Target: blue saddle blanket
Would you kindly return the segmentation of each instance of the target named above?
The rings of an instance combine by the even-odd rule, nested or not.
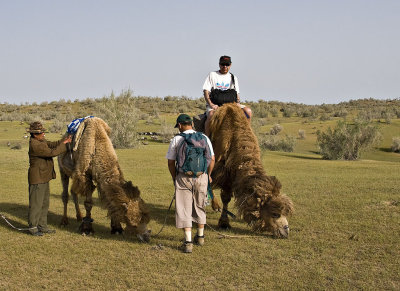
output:
[[[93,116],[86,116],[86,117],[74,119],[67,127],[67,132],[70,134],[75,134],[78,129],[80,125],[85,119],[95,117]]]

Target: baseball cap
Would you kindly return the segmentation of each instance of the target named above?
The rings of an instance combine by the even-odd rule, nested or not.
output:
[[[179,123],[184,124],[190,124],[192,122],[192,118],[189,115],[185,114],[180,114],[177,119],[176,122],[175,128],[177,128]]]
[[[233,62],[231,62],[231,57],[224,55],[225,56],[221,56],[219,60],[219,64],[225,64],[229,65]]]

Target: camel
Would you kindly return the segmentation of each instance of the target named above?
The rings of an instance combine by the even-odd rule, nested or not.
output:
[[[280,192],[282,186],[276,177],[267,175],[261,162],[260,149],[255,135],[242,110],[236,104],[225,104],[217,109],[210,123],[210,137],[215,153],[215,166],[212,174],[213,188],[220,188],[223,207],[218,224],[219,228],[230,228],[228,213],[228,205],[233,196],[240,216],[256,231],[266,231],[272,233],[274,237],[288,238],[289,230],[287,217],[294,211],[293,204],[290,198]]]
[[[63,188],[62,198],[64,206],[64,213],[61,221],[61,225],[68,225],[67,206],[69,197],[68,192],[69,179],[72,178],[71,194],[75,203],[76,215],[78,221],[82,221],[82,216],[79,208],[78,195],[79,194],[85,197],[84,203],[86,214],[80,227],[81,234],[89,234],[94,232],[92,226],[91,210],[93,205],[92,194],[96,187],[102,204],[108,211],[108,215],[111,219],[111,234],[124,232],[121,223],[126,225],[125,232],[131,234],[136,234],[140,240],[148,242],[150,238],[150,231],[146,229],[149,221],[149,212],[144,202],[141,198],[139,189],[130,182],[125,180],[117,159],[117,156],[109,137],[111,130],[109,126],[100,118],[94,117],[86,119],[79,127],[77,132],[74,136],[74,148],[58,157],[59,166]]]

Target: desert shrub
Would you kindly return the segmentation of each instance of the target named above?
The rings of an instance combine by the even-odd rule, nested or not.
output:
[[[288,117],[288,118],[292,117],[295,112],[296,111],[292,108],[290,107],[287,107],[283,108],[283,117]]]
[[[381,116],[385,121],[386,124],[390,124],[392,121],[393,116],[391,112],[385,111],[384,110],[381,114]]]
[[[251,106],[252,112],[254,117],[259,118],[264,118],[268,117],[268,108],[265,106],[261,106],[263,105],[255,103]]]
[[[174,137],[177,131],[176,130],[172,125],[168,125],[165,121],[166,120],[162,120],[161,123],[160,140],[164,143],[169,143],[173,137]]]
[[[300,129],[298,131],[299,138],[303,140],[304,140],[306,136],[305,131],[306,130]]]
[[[131,98],[123,93],[117,97],[103,98],[101,102],[96,102],[96,116],[100,117],[106,121],[111,128],[111,140],[115,148],[130,148],[138,146],[139,142],[137,138],[137,121],[139,120],[140,112],[135,106],[135,105]]]
[[[321,122],[322,121],[326,121],[331,119],[331,116],[327,113],[322,113],[320,117]]]
[[[270,130],[270,135],[276,135],[280,133],[282,131],[283,127],[279,124],[275,124]]]
[[[400,137],[395,137],[392,139],[392,143],[391,150],[394,152],[400,152]]]
[[[271,150],[272,151],[276,151],[293,152],[295,147],[296,142],[294,137],[286,135],[285,137],[279,137],[275,135],[265,135],[260,138],[259,136],[259,140],[260,146],[263,149]]]
[[[347,117],[348,113],[349,112],[345,109],[343,108],[339,108],[341,109],[335,111],[334,113],[334,117],[341,117],[343,118]]]
[[[338,160],[342,159],[347,160],[356,160],[360,158],[362,152],[368,149],[380,141],[381,136],[377,128],[367,123],[354,122],[356,124],[347,124],[343,121],[339,121],[335,129],[328,128],[326,132],[317,131],[317,143],[320,149],[320,152],[324,159],[333,160]]]
[[[332,113],[334,109],[334,106],[330,104],[323,104],[319,107],[325,112],[328,113]]]
[[[274,106],[270,108],[269,112],[271,113],[272,117],[278,117],[279,111],[279,109],[275,106]]]
[[[370,110],[364,111],[366,110],[360,110],[357,114],[356,120],[359,122],[370,122],[372,121],[374,117],[374,113]]]
[[[59,133],[67,129],[66,125],[67,124],[59,119],[55,119],[55,120],[49,128],[49,131],[52,133]]]

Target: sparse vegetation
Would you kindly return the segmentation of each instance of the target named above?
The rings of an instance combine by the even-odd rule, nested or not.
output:
[[[125,178],[133,181],[139,188],[143,198],[149,206],[152,219],[149,225],[155,234],[161,227],[167,215],[166,226],[160,235],[148,244],[142,244],[127,235],[115,237],[109,233],[109,221],[106,210],[99,207],[99,202],[95,198],[96,226],[97,231],[94,236],[84,237],[77,233],[79,223],[75,221],[73,203],[69,203],[70,225],[60,229],[59,223],[63,209],[59,176],[51,182],[49,223],[58,233],[37,239],[12,229],[0,218],[0,290],[45,289],[137,290],[180,289],[252,290],[317,289],[344,290],[400,290],[398,271],[400,232],[398,222],[400,202],[398,198],[400,162],[400,155],[390,151],[393,141],[400,143],[398,135],[400,100],[383,100],[363,99],[338,104],[315,106],[319,118],[300,117],[295,113],[290,117],[284,116],[284,107],[288,106],[297,112],[297,108],[308,105],[284,103],[275,101],[248,102],[249,107],[268,112],[264,118],[253,116],[252,124],[259,137],[281,137],[282,133],[297,136],[300,129],[307,133],[306,139],[298,140],[293,153],[277,151],[262,150],[262,162],[268,174],[277,176],[282,184],[282,191],[291,197],[297,210],[290,220],[291,233],[288,240],[276,240],[264,235],[252,233],[241,219],[233,220],[232,229],[225,234],[246,237],[220,239],[219,235],[206,226],[206,244],[201,248],[195,247],[192,255],[186,256],[177,251],[183,233],[175,228],[173,210],[167,212],[174,190],[166,164],[165,154],[169,145],[158,140],[147,139],[148,146],[116,150]],[[42,111],[55,111],[64,128],[72,119],[89,115],[97,115],[97,105],[108,102],[111,96],[97,99],[66,101],[37,104],[10,105],[0,103],[0,193],[0,210],[16,227],[26,227],[26,216],[28,205],[26,174],[28,167],[26,121],[40,119]],[[356,118],[359,111],[371,111],[370,126],[378,126],[384,138],[379,146],[363,153],[363,159],[353,162],[323,160],[316,150],[317,131],[324,132],[344,117],[333,117],[335,111],[346,110],[348,120]],[[166,132],[174,126],[178,111],[177,104],[183,102],[192,116],[204,112],[204,99],[187,100],[183,97],[154,98],[129,96],[129,102],[139,113],[134,131],[143,132]],[[207,221],[210,226],[216,227],[220,213],[215,213],[207,206]],[[278,136],[269,136],[269,129],[278,122],[284,129]],[[386,123],[381,114],[385,109],[392,113],[391,123]],[[61,133],[47,133],[49,140],[58,140]],[[113,99],[122,108],[125,101],[114,94]],[[55,121],[41,119],[49,129]],[[276,118],[269,111],[273,106],[278,109]],[[325,112],[332,120],[319,119]],[[153,107],[158,109],[159,120],[153,114]],[[21,150],[10,150],[18,143]],[[149,124],[145,122],[150,115],[152,120]]]
[[[283,127],[279,124],[275,124],[270,130],[270,135],[277,135],[282,131]]]
[[[296,144],[295,138],[287,135],[284,137],[273,135],[266,135],[260,139],[259,137],[259,143],[261,148],[273,151],[293,152]]]
[[[400,137],[394,137],[392,141],[392,145],[391,148],[393,152],[400,152]]]
[[[360,158],[361,153],[379,142],[380,136],[378,129],[370,124],[356,122],[353,124],[349,124],[339,120],[335,129],[328,128],[326,132],[317,131],[317,142],[320,149],[320,152],[324,159],[333,160],[338,160],[342,159],[347,160],[356,160]]]

